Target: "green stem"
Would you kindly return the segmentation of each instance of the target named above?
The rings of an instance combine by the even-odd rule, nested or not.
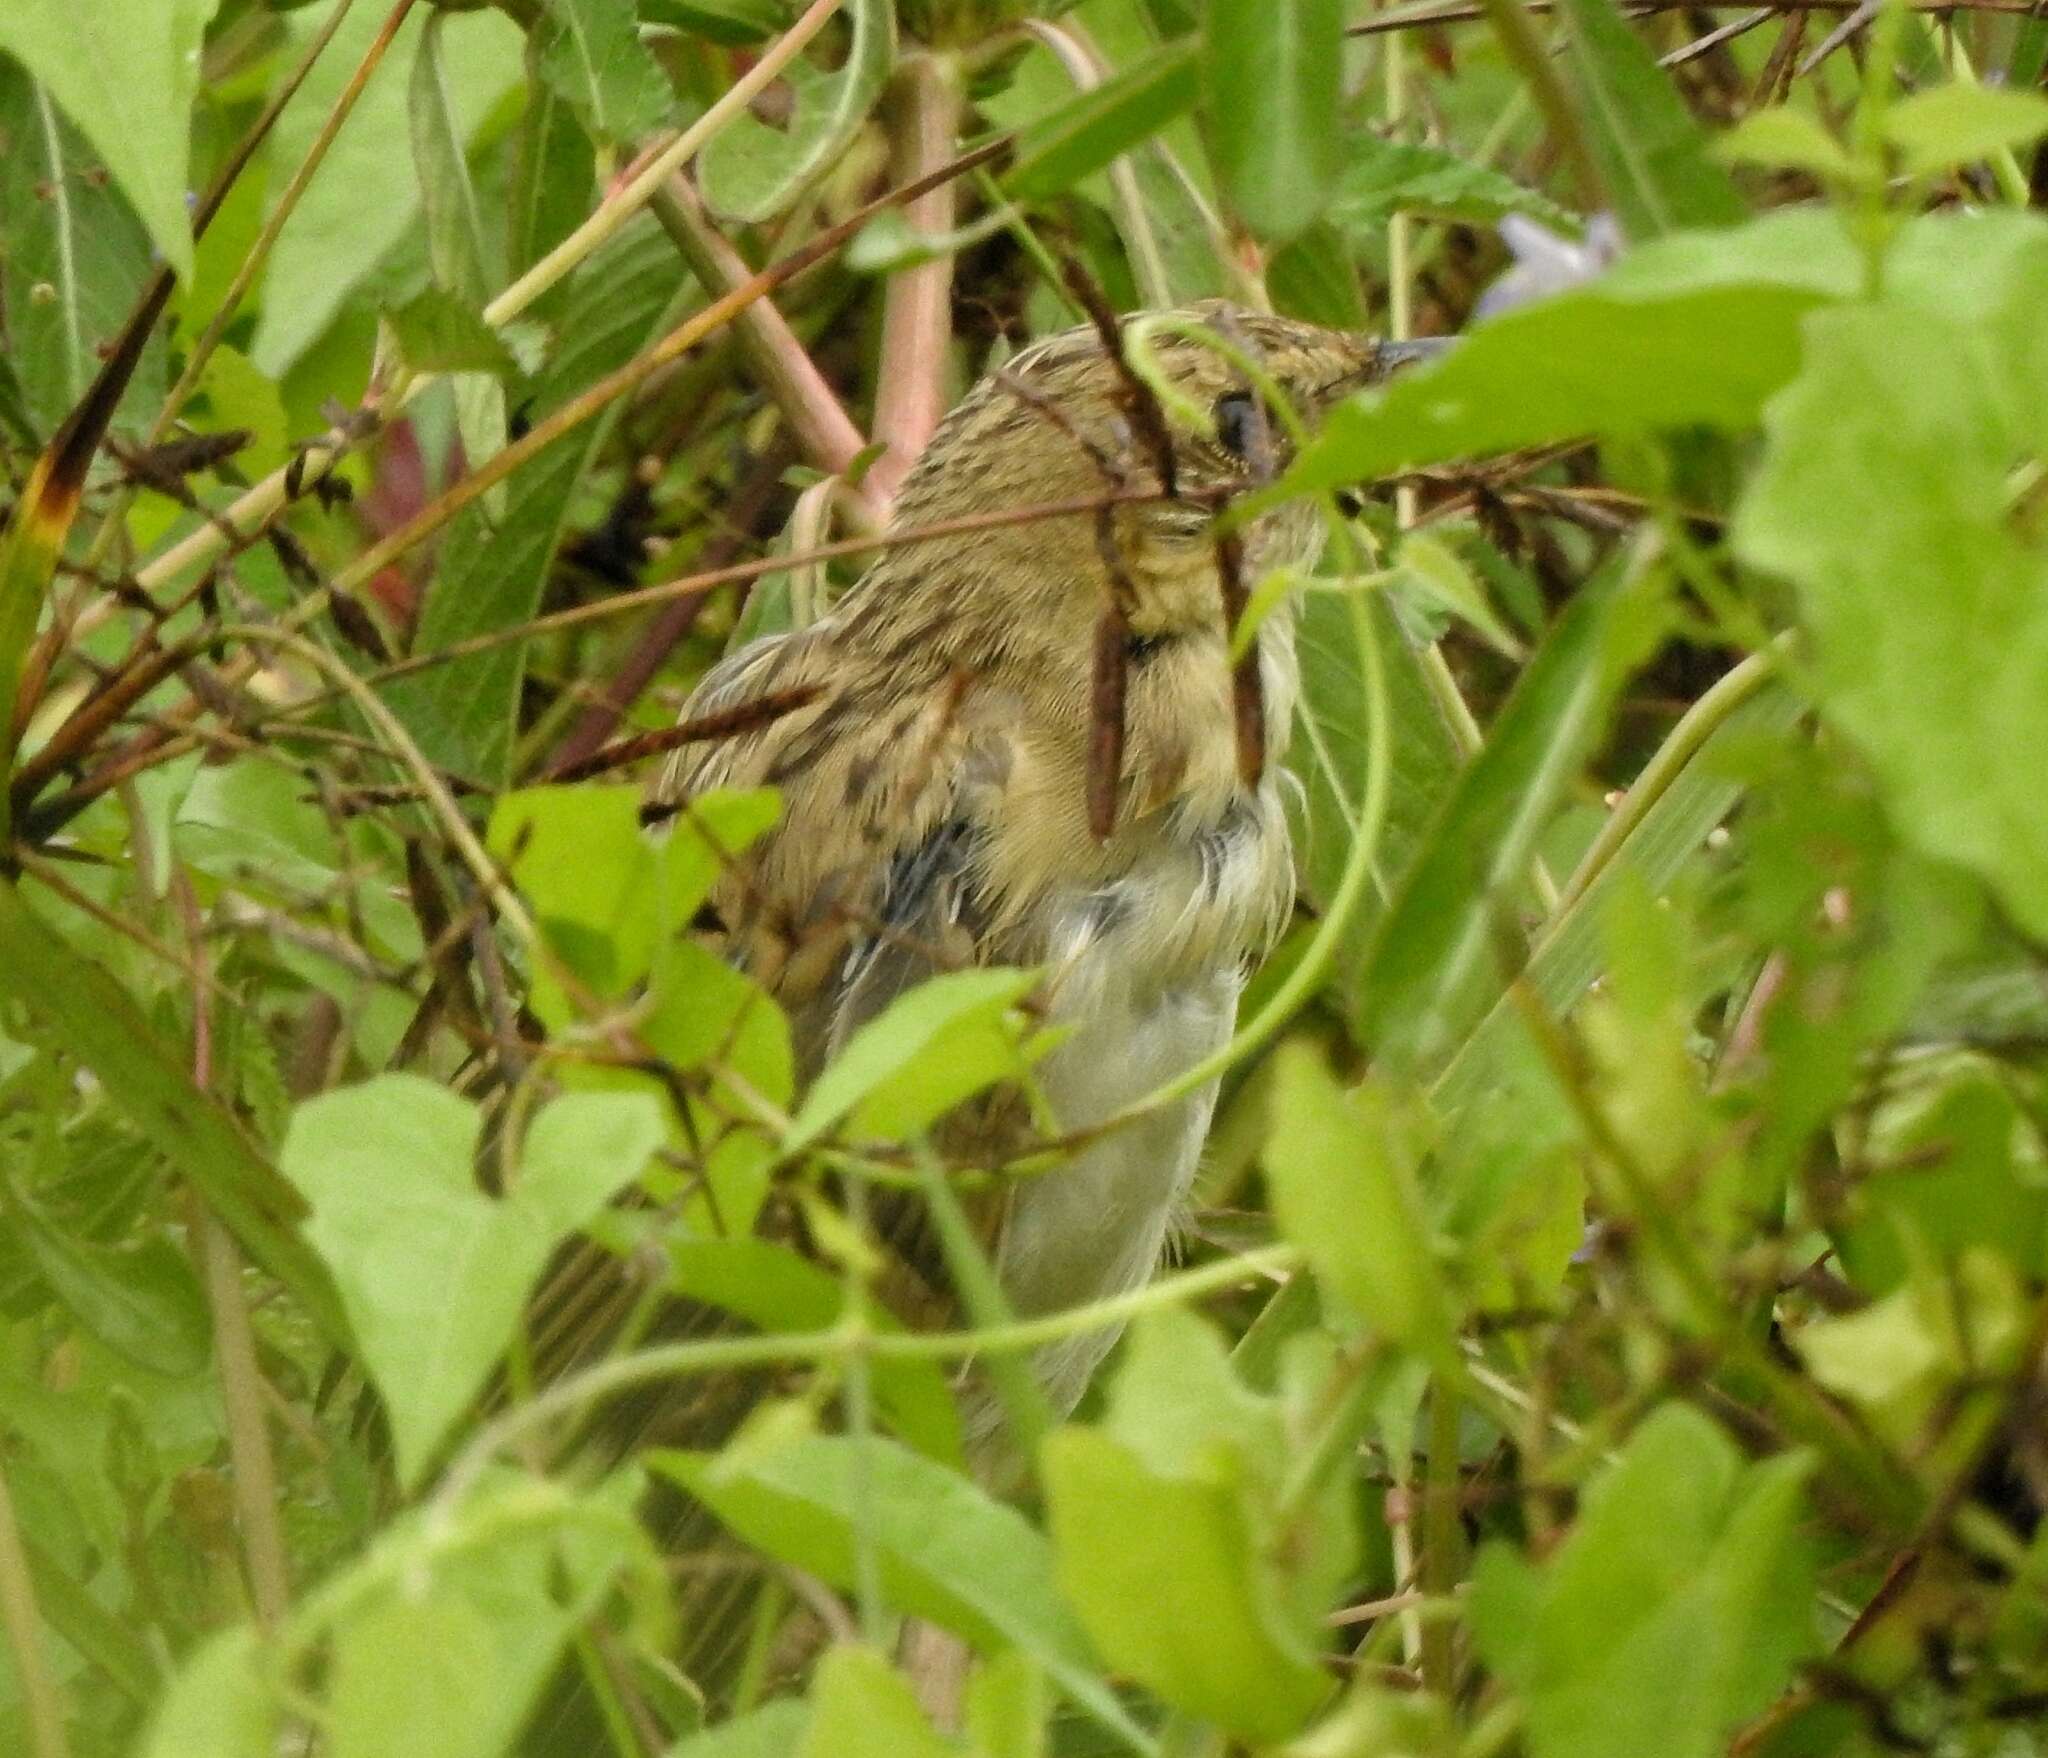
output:
[[[1419,1582],[1426,1596],[1448,1599],[1458,1585],[1463,1534],[1460,1523],[1460,1419],[1462,1399],[1455,1372],[1438,1372],[1430,1398]],[[1449,1702],[1455,1686],[1455,1626],[1450,1620],[1438,1618],[1422,1624],[1422,1668],[1426,1684]]]
[[[49,1669],[32,1579],[4,1470],[0,1470],[0,1614],[27,1713],[34,1758],[69,1758],[61,1701]]]
[[[1769,681],[1788,641],[1782,636],[1768,648],[1745,658],[1714,684],[1680,718],[1597,833],[1565,887],[1550,916],[1553,922],[1571,910],[1586,894],[1614,859],[1618,851],[1666,794],[1709,738]]]
[[[559,1415],[648,1382],[771,1365],[842,1360],[857,1348],[876,1360],[959,1361],[973,1356],[1026,1352],[1088,1332],[1118,1327],[1145,1313],[1187,1304],[1203,1296],[1299,1268],[1299,1253],[1288,1245],[1244,1253],[1152,1282],[1144,1287],[1036,1318],[960,1331],[917,1333],[877,1332],[861,1321],[806,1333],[710,1337],[654,1348],[604,1361],[554,1384],[483,1428],[449,1467],[433,1500],[444,1512],[454,1507],[502,1451]]]

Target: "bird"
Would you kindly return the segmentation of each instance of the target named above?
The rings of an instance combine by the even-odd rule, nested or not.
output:
[[[1386,341],[1209,301],[1172,312],[1094,319],[1029,345],[980,380],[940,423],[902,483],[879,556],[827,612],[807,625],[753,639],[710,668],[681,708],[681,723],[739,729],[678,747],[650,788],[645,817],[658,826],[715,789],[778,789],[779,820],[725,870],[694,928],[787,1013],[801,1082],[814,1078],[862,1025],[929,976],[966,967],[1013,966],[1040,972],[1030,1005],[1059,1035],[1033,1071],[1036,1106],[1009,1088],[967,1101],[932,1136],[947,1166],[999,1169],[1050,1122],[1074,1141],[1051,1171],[979,1180],[963,1204],[1013,1313],[1041,1315],[1141,1286],[1154,1274],[1193,1179],[1218,1090],[1212,1081],[1098,1135],[1088,1133],[1228,1043],[1245,978],[1287,922],[1295,893],[1281,766],[1298,688],[1291,608],[1280,601],[1237,656],[1232,637],[1249,588],[1278,569],[1312,567],[1326,527],[1306,500],[1219,524],[1229,504],[1284,472],[1297,428],[1438,345]],[[866,1212],[890,1265],[876,1291],[906,1324],[958,1322],[943,1251],[916,1194],[875,1189]],[[671,1410],[636,1413],[618,1450],[649,1437],[721,1446],[765,1386],[684,1389]],[[748,1627],[745,1592],[727,1570],[687,1609],[688,1669],[714,1698]],[[1097,1328],[1040,1348],[1031,1366],[1055,1415],[1071,1412],[1116,1335]],[[1004,1476],[1001,1401],[971,1382],[962,1388],[969,1463],[985,1482]],[[725,1321],[680,1302],[662,1333],[691,1335]],[[669,1523],[675,1545],[705,1541],[702,1513]],[[802,1231],[803,1219],[770,1203],[760,1228]]]
[[[1311,567],[1326,529],[1315,503],[1297,498],[1224,534],[1217,518],[1232,499],[1275,478],[1291,452],[1289,422],[1266,404],[1261,379],[1307,423],[1437,344],[1389,342],[1210,301],[1142,324],[1149,383],[1131,360],[1141,332],[1105,314],[1028,347],[979,382],[939,425],[900,488],[894,530],[990,522],[935,543],[892,544],[819,621],[748,643],[708,671],[681,712],[688,722],[776,699],[803,704],[738,735],[676,752],[652,792],[663,807],[716,788],[778,788],[782,816],[712,894],[725,955],[773,994],[789,1016],[801,1076],[814,1075],[868,1019],[924,978],[963,965],[1038,968],[1042,1018],[1068,1033],[1037,1068],[1037,1085],[1061,1130],[1086,1132],[1227,1043],[1245,978],[1292,912],[1294,886],[1281,766],[1299,683],[1289,607],[1265,615],[1248,656],[1232,661],[1233,602],[1274,569]],[[1004,1294],[1018,1316],[1043,1314],[1130,1289],[1151,1277],[1190,1186],[1217,1093],[1213,1082],[1073,1151],[1053,1173],[1012,1180],[989,1194],[977,1219]],[[1115,1335],[1098,1330],[1046,1347],[1033,1365],[1055,1411],[1071,1409]],[[994,1166],[1032,1127],[1028,1106],[994,1102],[954,1129],[949,1157]],[[1104,786],[1102,714],[1121,712]],[[1091,503],[1007,523],[1000,514]]]

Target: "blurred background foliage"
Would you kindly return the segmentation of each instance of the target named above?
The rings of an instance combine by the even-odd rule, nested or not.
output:
[[[2048,403],[2048,28],[2026,0],[1080,0],[399,0],[8,0],[0,37],[0,1337],[0,1748],[44,1758],[1032,1755],[2030,1754],[2048,1746],[2048,1163],[2039,1059],[2048,1027],[2048,563],[2041,514]],[[1384,335],[1467,334],[1452,356],[1337,414],[1276,493],[1361,492],[1359,562],[1296,582],[1306,694],[1295,741],[1300,914],[1251,992],[1180,1266],[1110,1317],[1134,1321],[1099,1390],[1001,1501],[963,1471],[952,1364],[1017,1358],[999,1313],[936,1340],[894,1330],[839,1173],[932,1186],[925,1126],[1028,1050],[1027,977],[966,972],[906,997],[805,1094],[774,1004],[682,937],[724,860],[773,821],[772,797],[717,797],[653,844],[631,778],[701,671],[737,639],[814,616],[859,573],[910,457],[965,385],[1074,312],[1073,267],[1127,311],[1217,296]],[[770,1581],[737,1684],[713,1699],[683,1667],[688,1569],[635,1516],[657,1478],[704,1503]],[[575,1448],[619,1389],[766,1368],[774,1394],[720,1455]],[[551,1269],[571,1241],[617,1257],[641,1322],[669,1292],[733,1313],[734,1336],[643,1347],[633,1323],[563,1380],[589,1316]],[[976,1656],[958,1727],[926,1718],[890,1634],[906,1613],[956,1632]],[[815,1258],[746,1236],[771,1188],[805,1204]],[[793,1606],[832,1639],[812,1665],[780,1664],[775,1620]]]

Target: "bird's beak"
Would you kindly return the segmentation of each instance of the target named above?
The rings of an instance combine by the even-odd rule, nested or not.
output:
[[[1376,346],[1369,377],[1374,380],[1383,379],[1409,366],[1427,364],[1440,358],[1455,345],[1456,338],[1436,337],[1393,341],[1380,341]]]
[[[1339,377],[1318,387],[1314,400],[1318,408],[1325,410],[1354,392],[1382,383],[1399,371],[1436,360],[1456,345],[1457,338],[1419,338],[1395,341],[1360,337],[1356,364]]]

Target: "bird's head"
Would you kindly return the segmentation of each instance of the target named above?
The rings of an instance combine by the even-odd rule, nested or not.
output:
[[[877,572],[901,576],[881,589],[921,578],[941,585],[961,612],[1006,620],[1025,612],[1059,624],[1093,613],[1107,593],[1127,593],[1134,626],[1171,632],[1216,615],[1214,516],[1233,494],[1258,487],[1285,470],[1301,433],[1311,432],[1334,404],[1445,343],[1391,343],[1211,301],[1178,311],[1123,319],[1121,358],[1091,325],[1062,332],[1033,345],[981,380],[940,426],[903,486],[896,515],[901,529],[1048,508],[1045,517],[979,531],[948,545],[948,565],[937,574],[910,548]],[[1243,533],[1243,562],[1248,571],[1312,561],[1322,529],[1314,506],[1296,501],[1253,523]],[[1110,512],[1050,511],[1113,501]]]

